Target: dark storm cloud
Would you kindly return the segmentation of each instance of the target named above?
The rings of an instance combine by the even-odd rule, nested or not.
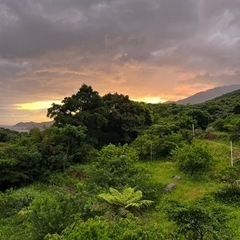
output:
[[[212,34],[220,32],[233,38],[236,33],[239,37],[239,33],[234,32],[234,27],[239,20],[238,1],[230,0],[215,0],[206,1],[180,0],[111,0],[107,1],[87,0],[82,1],[72,0],[67,1],[63,0],[45,0],[41,1],[31,0],[25,0],[21,1],[13,0],[3,0],[1,4],[2,8],[2,16],[0,36],[0,53],[2,57],[11,58],[34,57],[56,49],[65,49],[69,47],[76,46],[84,48],[88,51],[97,54],[101,54],[106,53],[106,49],[112,54],[119,52],[126,52],[131,56],[139,60],[144,60],[151,57],[151,52],[164,50],[170,47],[180,47],[187,43],[184,49],[189,54],[200,51],[204,48],[212,48],[211,43],[214,39],[211,40],[207,43],[201,40],[201,35],[208,38]],[[193,40],[197,42],[201,41],[197,49],[187,49],[189,42]],[[232,28],[232,33],[228,31]]]
[[[102,52],[108,48],[113,52],[126,51],[135,57],[143,58],[149,55],[151,50],[153,50],[162,44],[166,44],[170,40],[173,42],[183,38],[194,30],[195,14],[196,10],[190,0],[177,0],[159,1],[153,0],[145,1],[141,0],[105,1],[53,1],[29,1],[3,0],[2,5],[2,12],[5,16],[1,24],[0,39],[1,43],[0,48],[0,55],[7,58],[27,57],[31,57],[39,55],[51,50],[66,48],[74,45],[83,47],[92,52]]]

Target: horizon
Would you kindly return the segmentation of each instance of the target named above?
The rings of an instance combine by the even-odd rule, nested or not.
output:
[[[73,95],[83,83],[89,85],[101,95],[117,92],[129,96],[132,100],[152,102],[163,102],[180,100],[202,91],[226,85],[235,85],[240,83],[240,31],[239,27],[240,19],[240,1],[232,0],[201,0],[197,1],[187,0],[95,0],[81,1],[69,0],[66,5],[64,0],[41,1],[33,0],[1,0],[0,5],[0,13],[2,17],[0,23],[0,121],[1,125],[29,120],[40,122],[49,120],[46,116],[47,110],[53,102],[60,102],[64,97]]]
[[[23,119],[20,121],[8,123],[4,123],[2,124],[0,120],[0,127],[2,126],[11,127],[19,123],[33,122],[35,123],[50,122],[54,120],[46,116],[47,114],[47,109],[51,107],[51,104],[55,103],[57,104],[61,104],[61,102],[59,99],[58,101],[54,101],[50,103],[49,101],[41,101],[30,103],[17,104],[17,109],[21,110],[40,111],[38,110],[44,111],[46,112],[45,116],[43,116],[41,115],[39,121],[36,117],[35,119],[37,120],[31,119],[27,119],[25,120]],[[130,97],[129,97],[131,101],[150,103],[155,104],[160,103],[164,103],[168,101],[163,101],[162,99],[158,98],[149,98],[137,99],[133,99]]]
[[[129,97],[130,100],[138,102],[143,102],[153,104],[158,104],[171,102],[175,103],[180,102],[186,100],[184,99],[192,98],[192,99],[198,95],[198,96],[202,94],[210,92],[212,90],[214,91],[218,89],[228,88],[228,91],[225,92],[228,93],[236,90],[240,90],[240,84],[235,84],[233,85],[226,85],[213,88],[203,91],[198,92],[194,94],[183,99],[181,99],[174,101],[161,101],[163,100],[158,98],[152,99],[149,101],[146,100],[150,100],[145,98],[143,99],[137,100],[139,99],[132,99]],[[53,102],[48,106],[46,105],[50,103],[48,102],[37,102],[35,106],[35,103],[31,103],[19,105],[19,109],[27,109],[33,111],[34,111],[34,107],[38,107],[47,112],[47,109],[50,108],[52,103],[59,104],[61,104],[61,101],[56,101],[58,102]],[[54,121],[53,119],[48,117],[45,114],[45,118],[42,120],[38,120],[28,119],[16,122],[12,122],[11,124],[1,124],[1,121],[0,123],[0,127],[12,127],[19,123],[30,123],[32,122],[37,124],[38,123],[50,122]],[[238,87],[233,90],[232,91],[232,87]],[[229,88],[231,88],[230,90],[229,92]],[[216,94],[219,96],[222,96],[220,95]],[[191,104],[195,104],[197,103],[193,103]],[[213,97],[214,98],[209,98],[211,99],[215,98]],[[43,108],[48,107],[45,109]],[[185,103],[184,103],[182,104],[187,104]]]

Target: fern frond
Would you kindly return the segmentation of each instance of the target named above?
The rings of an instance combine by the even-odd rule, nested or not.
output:
[[[110,188],[109,190],[112,195],[120,198],[122,197],[122,193],[120,193],[117,189],[113,188]]]
[[[124,196],[124,200],[126,201],[132,198],[133,195],[135,195],[134,188],[128,187],[130,188],[127,188],[123,190],[123,194],[122,195]]]
[[[147,207],[153,204],[154,202],[155,201],[147,200],[141,200],[141,205],[145,207]]]
[[[97,195],[102,199],[106,201],[111,204],[115,202],[115,197],[110,194],[106,193],[102,193],[102,194]]]
[[[118,205],[116,204],[122,205],[124,202],[124,198],[123,194],[118,191],[117,189],[111,188],[110,187],[110,192],[115,199],[115,204]]]
[[[139,201],[142,197],[142,192],[141,191],[137,191],[133,193],[131,197],[131,198],[126,201],[126,204],[130,204],[130,203]]]

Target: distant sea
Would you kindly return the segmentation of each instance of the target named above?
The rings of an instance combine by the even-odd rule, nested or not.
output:
[[[0,125],[0,128],[10,129],[11,130],[19,132],[29,132],[29,129],[22,127],[16,127],[12,126]]]

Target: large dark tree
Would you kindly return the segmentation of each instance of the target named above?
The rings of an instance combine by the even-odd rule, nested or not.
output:
[[[83,84],[77,93],[69,97],[64,98],[61,104],[53,104],[51,108],[49,108],[47,116],[54,119],[55,125],[60,127],[68,124],[76,126],[81,125],[87,127],[87,136],[89,142],[96,146],[102,146],[111,143],[117,144],[118,143],[123,144],[132,142],[137,136],[139,131],[142,127],[151,123],[151,118],[149,112],[145,107],[138,103],[131,101],[128,96],[120,94],[108,94],[102,97],[89,86]]]
[[[109,94],[103,96],[104,105],[107,113],[108,124],[104,127],[105,143],[117,143],[119,142],[123,144],[132,142],[138,135],[139,129],[143,126],[151,124],[151,118],[148,110],[146,109],[138,103],[130,100],[129,97],[124,95],[115,93],[116,94]]]
[[[83,84],[79,91],[75,94],[70,97],[65,97],[61,104],[52,104],[52,107],[48,109],[48,113],[47,116],[54,119],[55,125],[61,127],[67,125],[67,124],[75,126],[79,126],[81,125],[86,127],[87,131],[88,141],[95,145],[99,145],[98,141],[101,135],[101,130],[103,126],[107,124],[107,120],[105,117],[104,111],[105,111],[102,99],[97,92],[93,90],[91,86],[86,86],[88,85]]]

